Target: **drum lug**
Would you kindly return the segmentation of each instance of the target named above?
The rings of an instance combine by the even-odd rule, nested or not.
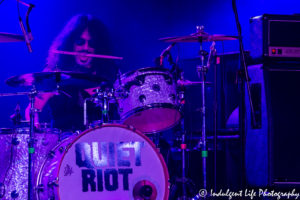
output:
[[[59,186],[58,182],[58,178],[55,178],[53,181],[49,181],[47,184],[47,186],[53,188],[54,187],[58,187]]]
[[[172,77],[171,77],[168,75],[163,75],[163,76],[165,80],[168,85],[172,85],[173,84],[173,80]]]
[[[51,150],[48,154],[48,157],[52,159],[53,157],[54,159],[55,153],[55,152]]]
[[[139,99],[140,103],[144,104],[146,100],[146,96],[142,94],[139,96]]]
[[[169,97],[171,101],[173,101],[174,104],[176,100],[176,95],[174,94],[169,94]]]
[[[65,147],[60,147],[59,150],[60,153],[62,153],[67,150],[66,149]]]
[[[45,191],[44,190],[44,185],[42,184],[38,184],[40,185],[36,186],[36,191],[41,192]]]
[[[135,82],[137,86],[140,86],[144,84],[145,82],[145,75],[141,76],[138,76],[135,78],[136,82]]]

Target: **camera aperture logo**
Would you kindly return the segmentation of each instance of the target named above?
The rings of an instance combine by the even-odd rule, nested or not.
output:
[[[278,199],[276,200],[285,199],[299,199],[300,195],[298,191],[297,193],[295,188],[289,191],[278,191],[266,189],[256,189],[258,190],[252,189],[248,189],[236,191],[232,191],[229,189],[225,190],[221,189],[217,191],[212,190],[214,189],[208,190],[204,189],[200,189],[198,194],[197,197],[205,197],[222,198],[222,199],[227,196],[228,200],[240,199],[240,197],[244,197],[249,199],[254,200],[258,199],[262,197],[272,197],[272,199]]]

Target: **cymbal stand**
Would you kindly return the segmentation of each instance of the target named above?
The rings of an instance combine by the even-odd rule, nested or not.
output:
[[[203,183],[203,189],[207,189],[207,172],[206,165],[207,167],[206,161],[207,155],[208,155],[206,143],[206,101],[205,103],[206,97],[206,91],[205,93],[206,83],[205,85],[207,70],[208,72],[208,68],[204,63],[205,57],[207,53],[203,48],[203,44],[202,37],[199,37],[200,50],[199,52],[201,61],[201,65],[196,67],[198,68],[197,69],[198,77],[202,79],[201,89],[202,97],[202,126],[201,130],[202,134],[201,140],[199,141],[198,146],[201,146],[202,165]],[[202,26],[197,26],[197,32],[204,32],[204,27]]]
[[[33,89],[32,87],[30,94],[29,92],[30,110],[30,128],[28,144],[28,200],[33,200],[34,196],[34,163],[35,143],[34,125],[35,120],[34,122],[35,115],[37,111],[34,106],[35,100],[36,95],[37,97],[37,91],[34,85],[33,84]]]

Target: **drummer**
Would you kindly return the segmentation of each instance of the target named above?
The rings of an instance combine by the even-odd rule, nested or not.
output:
[[[67,55],[54,53],[54,50],[92,54],[111,55],[111,50],[108,31],[104,24],[98,19],[93,16],[80,14],[73,17],[66,25],[53,42],[49,50],[45,72],[58,71],[71,71],[88,73],[102,77],[108,80],[112,83],[115,79],[115,75],[117,74],[117,68],[112,60],[102,59],[78,55]],[[50,116],[53,128],[58,128],[64,131],[72,131],[84,129],[83,122],[83,105],[84,99],[90,97],[93,92],[93,88],[85,89],[80,89],[72,86],[63,88],[63,93],[56,95],[50,93],[48,94],[38,95],[35,101],[35,108],[40,111],[44,111],[35,116],[35,123],[38,127],[39,122],[42,122],[42,116],[46,116],[48,122]],[[29,119],[30,107],[28,106],[25,113],[26,118]],[[95,115],[100,115],[100,113],[95,112]]]

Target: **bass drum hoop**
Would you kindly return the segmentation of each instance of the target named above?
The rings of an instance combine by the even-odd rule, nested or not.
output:
[[[50,156],[51,152],[53,152],[55,153],[58,148],[64,147],[65,151],[67,151],[70,146],[70,145],[75,138],[76,136],[74,135],[64,139],[61,141],[53,148],[48,153],[47,157],[42,164],[39,170],[36,181],[36,187],[37,185],[36,192],[36,199],[39,200],[40,200],[39,193],[39,184],[42,183],[43,174],[43,170],[45,166],[47,163],[48,159],[51,155]],[[68,143],[64,146],[61,145],[65,143]],[[69,143],[66,142],[69,141]]]

